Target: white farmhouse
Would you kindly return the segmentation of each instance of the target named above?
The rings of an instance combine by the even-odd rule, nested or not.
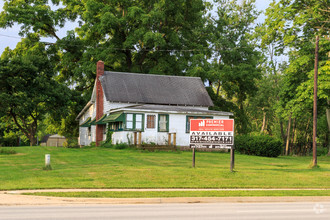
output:
[[[113,130],[112,143],[152,143],[160,145],[166,145],[171,144],[179,146],[189,146],[189,139],[190,119],[204,118],[223,119],[227,119],[234,114],[229,112],[213,111],[207,109],[214,105],[205,88],[203,83],[199,77],[191,77],[160,75],[142,74],[104,71],[104,63],[100,60],[97,64],[97,75],[91,99],[76,118],[79,120],[79,145],[89,145],[94,141],[98,147],[100,141],[106,140],[106,134],[108,129]]]

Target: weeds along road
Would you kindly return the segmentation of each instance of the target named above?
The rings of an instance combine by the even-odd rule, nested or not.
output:
[[[123,205],[84,205],[56,206],[0,206],[0,220],[37,220],[41,219],[54,220],[64,219],[69,220],[121,219],[136,219],[150,220],[157,219],[177,219],[184,220],[201,219],[206,220],[217,219],[264,219],[298,219],[302,220],[313,219],[330,219],[330,202],[313,203],[309,202],[293,202],[289,203],[227,203],[189,204],[145,204]]]

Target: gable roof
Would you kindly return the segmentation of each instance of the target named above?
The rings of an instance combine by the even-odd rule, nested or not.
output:
[[[191,77],[173,76],[163,75],[141,74],[121,72],[115,72],[105,71],[103,76],[100,77],[101,84],[107,101],[118,102],[140,103],[147,104],[185,105],[198,106],[213,106],[213,103],[208,94],[200,77]]]
[[[159,112],[167,113],[171,112],[173,113],[177,113],[192,114],[197,115],[195,114],[202,115],[207,115],[228,116],[233,116],[233,113],[229,112],[220,111],[216,111],[205,109],[189,107],[178,106],[162,105],[152,105],[148,104],[150,105],[139,105],[123,107],[123,108],[114,109],[110,111],[110,115],[116,112],[129,110],[130,111],[154,112],[156,112],[161,113]]]

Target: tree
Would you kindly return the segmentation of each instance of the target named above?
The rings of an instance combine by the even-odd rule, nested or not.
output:
[[[282,116],[288,119],[290,115],[297,120],[296,134],[299,140],[299,133],[302,138],[306,142],[310,132],[309,125],[312,109],[311,98],[313,97],[311,91],[313,84],[311,78],[311,74],[314,69],[315,36],[320,36],[319,65],[319,84],[318,101],[320,109],[325,109],[326,103],[329,98],[329,86],[326,79],[329,76],[322,70],[327,68],[326,60],[328,60],[330,23],[329,22],[330,13],[327,0],[283,0],[272,2],[266,12],[267,17],[264,25],[265,31],[262,39],[263,45],[275,45],[275,54],[280,55],[287,52],[290,60],[289,67],[285,69],[284,74],[282,89],[280,93],[280,104],[282,111]],[[306,127],[306,121],[308,122]]]
[[[236,128],[239,133],[247,133],[249,130],[249,121],[245,111],[244,103],[249,96],[253,96],[257,90],[256,79],[261,79],[261,71],[259,66],[261,59],[260,53],[257,49],[257,40],[253,34],[255,28],[254,23],[259,13],[255,9],[254,1],[243,1],[241,5],[234,1],[221,0],[217,1],[217,18],[213,18],[213,28],[211,36],[211,45],[214,51],[213,58],[212,67],[209,73],[211,83],[216,89],[216,94],[223,96],[235,103],[235,116],[237,120]]]
[[[14,122],[17,127],[30,141],[31,146],[36,143],[36,134],[39,122],[46,113],[52,114],[53,118],[60,120],[61,114],[65,114],[67,108],[66,104],[70,97],[69,89],[54,80],[55,74],[52,59],[55,59],[51,47],[47,48],[44,44],[40,43],[38,38],[31,34],[27,39],[23,39],[14,50],[6,49],[2,55],[0,61],[0,98],[1,102],[0,107],[0,111],[9,119]]]
[[[26,2],[15,0],[5,2],[4,10],[0,16],[0,26],[5,28],[15,23],[22,24],[21,34],[25,35],[32,32],[42,36],[54,38],[61,57],[55,68],[60,74],[58,79],[68,84],[75,85],[75,89],[90,95],[95,79],[95,63],[99,60],[104,60],[107,70],[179,75],[183,75],[191,65],[190,59],[196,55],[196,51],[208,49],[207,40],[208,34],[204,32],[206,4],[203,0],[187,0],[165,1],[148,0],[128,1],[117,0],[113,1],[89,0],[65,0],[61,1],[57,0],[47,1],[34,0]],[[56,34],[57,29],[62,27],[69,20],[79,21],[79,27],[74,31],[68,32],[67,36],[61,39]],[[56,9],[50,8],[50,3],[58,5]]]
[[[204,16],[209,3],[199,0],[159,1],[151,0],[126,1],[118,0],[112,1],[90,0],[33,0],[29,1],[13,0],[6,0],[0,16],[0,28],[10,27],[15,23],[21,25],[20,36],[26,36],[31,33],[41,37],[53,38],[55,42],[46,44],[51,45],[54,58],[52,64],[57,75],[55,80],[74,89],[74,98],[70,104],[70,114],[61,123],[57,120],[51,120],[55,126],[60,127],[59,133],[70,133],[70,137],[78,132],[70,132],[77,124],[74,119],[90,96],[94,85],[96,63],[99,59],[104,61],[107,70],[178,75],[192,75],[205,77],[205,70],[201,69],[201,65],[207,66],[207,59],[210,55],[207,42],[208,34],[204,29],[206,20]],[[57,32],[69,21],[79,22],[79,26],[74,30],[69,31],[65,37],[60,38]]]

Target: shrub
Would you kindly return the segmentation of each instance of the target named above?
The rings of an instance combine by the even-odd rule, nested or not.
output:
[[[101,147],[108,148],[112,148],[113,147],[112,143],[104,141],[103,140],[100,144]]]
[[[125,143],[121,143],[114,145],[114,148],[117,149],[125,149],[129,148],[129,145]]]
[[[91,142],[89,146],[90,147],[96,147],[96,142]]]
[[[76,138],[67,138],[67,140],[63,143],[63,147],[70,148],[80,148],[79,144],[78,143],[78,139]]]
[[[235,149],[239,152],[243,154],[260,156],[271,157],[276,157],[280,155],[282,149],[282,145],[281,141],[275,138],[265,135],[259,135],[255,136],[249,135],[237,135],[234,142],[235,144]]]
[[[18,153],[14,150],[4,149],[0,149],[0,156],[2,154],[7,155],[14,154]]]
[[[328,148],[320,146],[317,146],[317,156],[322,156],[327,155],[329,151]]]

